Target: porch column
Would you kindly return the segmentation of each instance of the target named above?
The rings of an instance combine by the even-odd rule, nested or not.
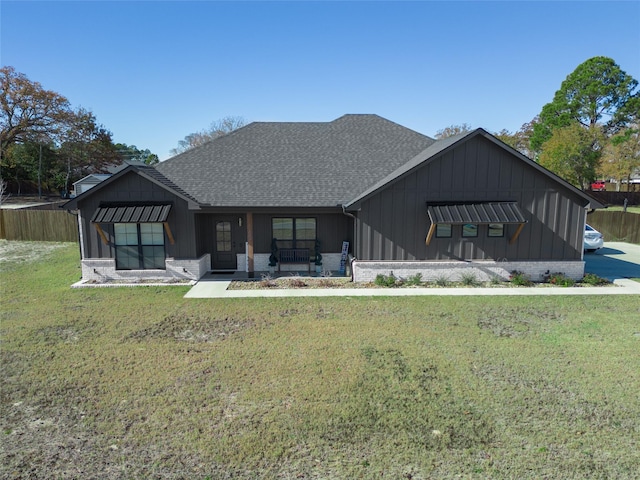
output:
[[[246,212],[247,236],[247,249],[246,256],[247,254],[248,275],[249,279],[254,277],[254,249],[253,226],[253,217],[252,212]]]

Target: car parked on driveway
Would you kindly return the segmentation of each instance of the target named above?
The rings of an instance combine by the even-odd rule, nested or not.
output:
[[[584,250],[587,252],[594,252],[599,249],[603,247],[604,240],[604,236],[600,232],[596,230],[592,227],[586,223],[585,227],[584,238]]]

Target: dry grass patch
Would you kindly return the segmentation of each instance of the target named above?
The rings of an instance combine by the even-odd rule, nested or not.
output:
[[[63,246],[40,263],[11,263],[2,279],[0,374],[1,478],[241,478],[506,478],[637,478],[640,367],[638,325],[640,299],[633,297],[436,297],[382,298],[183,299],[188,287],[153,287],[70,290],[79,273],[76,246]]]

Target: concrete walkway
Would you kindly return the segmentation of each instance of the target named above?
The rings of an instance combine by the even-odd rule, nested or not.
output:
[[[640,295],[640,283],[628,278],[640,278],[640,246],[625,243],[609,242],[599,252],[592,254],[585,254],[585,273],[594,273],[601,277],[611,279],[615,286],[597,287],[505,287],[483,288],[464,287],[454,288],[386,288],[286,289],[226,290],[234,277],[227,275],[207,275],[189,290],[184,298],[260,298],[352,296],[398,296],[477,296],[484,295],[501,296],[560,295]]]

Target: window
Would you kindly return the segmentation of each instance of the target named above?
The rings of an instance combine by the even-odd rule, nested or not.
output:
[[[452,236],[452,228],[451,224],[437,224],[436,227],[436,238],[451,238]]]
[[[476,224],[464,224],[462,228],[462,236],[468,238],[473,237],[477,237],[478,235],[478,225]]]
[[[231,239],[231,223],[228,221],[221,221],[216,223],[216,248],[217,252],[231,252],[232,248]]]
[[[116,269],[130,270],[135,269],[165,269],[165,261],[164,232],[162,223],[115,223],[114,228],[116,251]]]
[[[488,225],[488,237],[503,237],[504,235],[504,224],[501,224],[493,223]]]
[[[313,250],[315,245],[316,235],[316,218],[272,218],[272,232],[273,236],[277,241],[278,248],[306,248]]]

